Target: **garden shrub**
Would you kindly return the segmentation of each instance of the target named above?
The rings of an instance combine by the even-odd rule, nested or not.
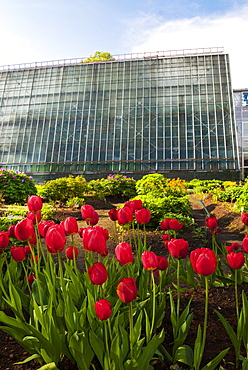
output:
[[[83,198],[78,197],[74,197],[69,199],[66,201],[66,207],[75,208],[80,208],[84,203],[85,205],[85,199]]]
[[[33,178],[28,176],[25,174],[18,171],[10,170],[0,169],[0,191],[2,196],[6,203],[24,203],[30,195],[35,195],[37,192]]]
[[[136,190],[138,195],[147,194],[151,192],[155,195],[156,193],[159,197],[161,195],[161,191],[165,196],[175,195],[173,196],[183,196],[187,193],[185,180],[181,180],[180,178],[174,179],[165,178],[162,174],[151,174],[143,176],[140,180],[137,181],[136,186]]]
[[[240,197],[243,192],[244,187],[239,185],[240,186],[229,186],[224,189],[226,190],[216,189],[213,192],[213,199],[218,201],[225,202],[236,202]]]
[[[9,217],[11,216],[6,216],[4,217],[0,217],[0,230],[3,231],[7,231],[9,227],[9,226],[17,224],[17,222],[21,220],[24,217],[19,216]]]
[[[151,192],[146,195],[140,195],[132,199],[139,199],[143,202],[143,207],[149,209],[151,213],[151,220],[148,225],[150,227],[158,227],[160,222],[167,217],[168,214],[172,214],[176,217],[170,217],[179,219],[180,216],[192,219],[191,212],[191,207],[187,196],[181,197],[163,196],[158,197]]]
[[[42,211],[41,209],[42,219],[45,220],[49,220],[53,218],[55,214],[55,210],[53,206],[49,204],[43,204]]]
[[[118,175],[110,174],[107,179],[93,180],[88,183],[89,192],[94,193],[92,194],[101,199],[107,196],[120,196],[130,198],[136,196],[136,180],[132,178],[128,177],[124,175]]]
[[[243,187],[242,186],[243,190],[236,202],[235,205],[238,212],[243,212],[247,213],[248,211],[248,182],[246,182],[246,183]]]
[[[80,175],[75,177],[71,176],[48,181],[39,189],[39,195],[43,197],[47,197],[49,199],[53,201],[57,201],[63,203],[65,203],[68,199],[76,197],[82,197],[87,191],[87,183],[84,176]]]

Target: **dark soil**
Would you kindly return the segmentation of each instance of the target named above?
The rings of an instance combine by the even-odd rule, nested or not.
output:
[[[236,324],[236,319],[234,287],[222,288],[211,287],[209,298],[209,312],[206,345],[202,365],[203,366],[225,349],[230,348],[225,358],[217,369],[234,370],[235,356],[231,342],[215,312],[216,309],[227,319],[235,330]],[[222,231],[218,236],[218,242],[229,246],[232,242],[241,242],[245,234],[245,228],[240,219],[240,215],[232,211],[227,205],[223,205],[223,203],[213,202],[211,196],[207,196],[202,200],[209,212],[218,218]],[[40,368],[36,361],[21,365],[14,365],[15,362],[21,361],[28,357],[28,353],[17,343],[11,337],[0,330],[0,370],[32,370]],[[189,300],[193,296],[191,311],[194,315],[189,334],[185,343],[193,348],[199,323],[203,328],[205,293],[205,289],[188,289],[181,293],[181,305],[182,309],[186,306]],[[192,208],[192,214],[199,227],[197,235],[191,231],[187,232],[182,231],[178,237],[186,239],[189,242],[190,250],[200,247],[205,246],[209,238],[205,232],[204,222],[206,214],[200,203],[195,196],[191,196]],[[118,205],[122,200],[114,199],[103,201],[91,199],[87,203],[92,205],[96,209],[99,214],[99,225],[108,229],[110,233],[110,238],[108,242],[109,253],[113,253],[115,242],[113,238],[113,223],[108,216],[108,210]],[[147,245],[152,246],[152,250],[159,255],[166,255],[166,251],[163,246],[162,231],[147,231]],[[163,343],[168,352],[171,353],[173,343],[172,328],[170,322],[169,304],[163,324],[166,333],[164,343]],[[57,209],[55,219],[60,221],[69,216],[77,217],[80,227],[86,227],[85,222],[81,218],[81,214],[79,210],[65,209]],[[78,366],[71,364],[68,360],[63,360],[61,364],[58,366],[60,370],[76,370]],[[155,370],[170,369],[170,365],[167,361],[163,364],[155,361],[152,365],[154,366]],[[244,284],[239,289],[240,299],[242,289],[248,294],[248,284]],[[77,243],[81,245],[81,240],[78,236]],[[97,363],[95,365],[97,370],[101,369]],[[181,369],[186,369],[186,366],[181,365]],[[242,346],[242,353],[245,357],[244,349]]]

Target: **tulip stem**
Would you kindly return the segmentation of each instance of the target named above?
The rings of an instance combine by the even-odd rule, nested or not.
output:
[[[235,294],[236,308],[237,322],[239,319],[239,309],[238,294],[238,284],[237,269],[235,269]]]
[[[129,308],[130,324],[130,350],[131,360],[133,357],[133,344],[132,346],[133,338],[133,317],[132,302],[130,302],[129,304]]]
[[[180,260],[178,257],[177,262],[177,322],[178,322],[180,314]]]
[[[42,308],[43,311],[43,296],[41,291],[41,287],[38,273],[37,263],[34,251],[32,247],[28,241],[28,244],[30,247],[31,252],[33,260],[35,272],[35,278],[37,282],[38,292],[39,297],[40,301],[41,302],[39,302]]]
[[[205,310],[204,321],[203,334],[201,347],[200,356],[200,360],[199,365],[200,365],[202,357],[203,357],[203,353],[205,348],[206,336],[207,327],[208,311],[208,303],[209,289],[208,276],[205,276]]]
[[[106,348],[107,356],[108,362],[107,360],[109,367],[109,369],[111,369],[110,356],[109,345],[108,340],[107,325],[106,320],[104,320],[104,324],[105,340]]]
[[[22,262],[24,261],[21,261],[22,265],[25,275],[26,283],[31,297],[31,291],[27,276],[29,276],[27,274],[27,270],[24,263]]]
[[[152,281],[152,294],[153,292],[152,297],[152,320],[150,332],[150,336],[149,341],[151,337],[154,329],[155,315],[155,309],[156,311],[155,302],[155,282],[154,275],[153,271],[151,271]]]
[[[62,291],[65,292],[65,283],[63,275],[62,262],[60,252],[57,253],[58,257],[59,269],[59,274],[61,285]]]

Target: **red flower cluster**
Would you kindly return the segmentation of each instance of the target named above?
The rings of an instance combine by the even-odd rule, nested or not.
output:
[[[177,231],[181,229],[184,225],[184,222],[180,223],[178,220],[174,219],[166,218],[168,219],[163,220],[160,224],[160,226],[162,230],[175,230]]]

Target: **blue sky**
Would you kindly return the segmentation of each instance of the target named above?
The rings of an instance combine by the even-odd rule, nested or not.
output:
[[[224,47],[224,51],[230,54],[233,88],[248,88],[248,74],[245,67],[248,59],[247,37],[248,29],[248,0],[241,1],[225,0],[206,1],[198,0],[193,1],[187,0],[75,0],[2,0],[0,18],[0,56],[0,65],[13,64],[82,57],[86,57],[92,54],[97,50],[110,52],[114,55],[132,52],[147,52],[206,47]]]

